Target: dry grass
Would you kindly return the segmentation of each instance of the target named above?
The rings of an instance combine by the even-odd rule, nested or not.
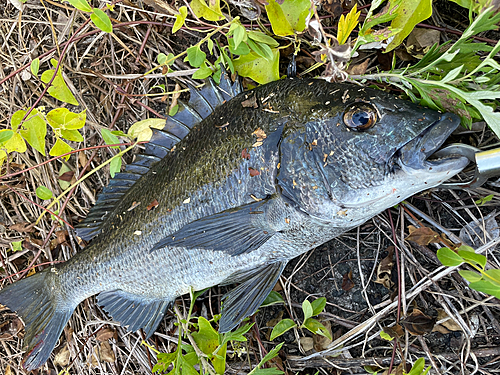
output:
[[[434,367],[433,372],[443,374],[498,373],[500,366],[500,332],[498,300],[470,290],[453,268],[441,267],[435,256],[437,245],[422,246],[405,241],[408,225],[426,225],[446,234],[453,242],[457,242],[460,228],[472,221],[478,222],[499,203],[498,186],[489,185],[473,191],[448,192],[434,191],[428,196],[432,201],[420,201],[419,209],[392,211],[396,237],[391,236],[391,224],[384,214],[336,243],[346,242],[346,258],[352,248],[352,265],[359,278],[355,280],[355,287],[363,296],[366,304],[362,311],[352,312],[348,306],[339,306],[332,297],[323,318],[342,330],[329,349],[311,354],[304,353],[296,344],[304,332],[296,329],[282,356],[284,368],[290,373],[308,368],[321,373],[365,373],[362,366],[379,364],[388,367],[391,355],[390,345],[379,340],[380,328],[394,324],[399,302],[390,300],[388,291],[380,303],[370,304],[369,289],[385,249],[380,243],[391,243],[399,247],[402,296],[401,311],[405,317],[415,304],[422,308],[442,309],[445,313],[437,325],[448,323],[448,339],[455,335],[459,342],[444,350],[425,336],[416,338],[406,332],[400,340],[400,347],[394,363],[411,362],[424,355]],[[124,24],[111,35],[99,32],[89,25],[80,30],[78,40],[69,47],[64,59],[64,70],[72,91],[81,106],[77,110],[87,110],[87,123],[81,148],[102,144],[99,131],[102,127],[126,131],[133,122],[153,116],[149,109],[164,114],[170,100],[162,95],[150,95],[155,85],[166,84],[167,91],[173,91],[176,81],[157,72],[142,78],[143,73],[154,67],[158,53],[180,53],[204,36],[201,32],[184,30],[172,36],[168,25],[161,23],[173,23],[174,18],[139,2],[116,4],[114,24]],[[13,72],[18,72],[0,86],[0,129],[6,128],[13,113],[34,103],[43,90],[40,81],[20,69],[42,54],[41,71],[48,69],[47,60],[58,57],[65,44],[86,18],[66,3],[32,0],[25,4],[21,14],[8,0],[0,0],[1,17],[0,28],[0,81]],[[38,265],[71,258],[81,248],[70,227],[46,215],[36,224],[24,228],[11,226],[22,223],[35,223],[47,203],[36,198],[35,189],[42,184],[58,195],[61,191],[57,177],[62,164],[59,160],[38,167],[3,182],[0,188],[0,258],[4,285],[24,275],[33,263]],[[149,374],[155,361],[154,353],[141,344],[141,332],[131,333],[111,321],[92,298],[79,305],[55,350],[56,359],[66,363],[69,374]],[[22,324],[5,308],[0,314],[0,373],[22,375]],[[109,174],[104,170],[85,181],[61,203],[61,217],[70,224],[81,220],[95,201],[97,192],[107,184]],[[298,285],[297,279],[302,267],[318,255],[317,251],[305,255],[281,280],[289,315],[300,318],[300,304],[306,296],[314,297]],[[67,163],[80,176],[87,162],[92,169],[110,157],[114,150],[83,151],[78,158],[74,156]],[[177,341],[171,316],[167,317],[149,343],[164,352],[171,351]],[[257,341],[250,338],[247,349],[249,356],[230,365],[229,373],[249,373],[249,361],[256,364],[263,353]],[[40,165],[46,158],[29,148],[26,153],[16,155],[8,167],[7,173]],[[497,246],[499,237],[485,238],[479,251],[488,256],[490,267],[500,268]],[[465,142],[482,146],[495,144],[498,139],[485,137],[484,128],[461,136]],[[343,283],[330,259],[314,277],[332,283]],[[209,307],[208,316],[218,313],[221,294],[215,288],[203,303]],[[174,64],[178,81],[185,82],[194,71],[180,60]],[[494,200],[479,208],[467,195],[484,196],[496,193]],[[55,365],[53,356],[39,373],[56,374],[64,367]],[[62,104],[46,94],[40,103],[49,110]],[[368,249],[371,253],[372,268],[366,267],[361,255]],[[12,252],[10,243],[23,240],[23,251]],[[264,341],[268,351],[274,344]],[[294,292],[303,293],[300,300]],[[101,358],[92,360],[96,352]],[[54,142],[49,134],[48,143]]]

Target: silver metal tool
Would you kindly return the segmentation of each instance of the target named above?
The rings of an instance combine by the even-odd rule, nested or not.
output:
[[[471,162],[475,164],[475,171],[474,176],[471,181],[453,183],[449,182],[443,183],[438,187],[445,188],[456,189],[475,188],[484,184],[489,177],[500,176],[500,148],[484,151],[469,145],[456,143],[458,144],[452,144],[440,150],[433,155],[440,157],[448,156],[452,154],[457,154],[467,157]]]

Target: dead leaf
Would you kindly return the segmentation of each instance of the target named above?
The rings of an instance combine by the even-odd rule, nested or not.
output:
[[[312,337],[300,337],[300,339],[299,341],[302,348],[306,353],[310,351],[314,348],[314,342]]]
[[[55,233],[57,240],[58,244],[62,244],[62,243],[66,242],[66,240],[68,236],[68,231],[66,230],[58,230],[60,231],[56,231]]]
[[[414,28],[410,34],[407,39],[407,47],[409,48],[413,47],[412,51],[418,51],[423,52],[427,48],[439,43],[440,41],[440,31],[426,28]]]
[[[323,9],[334,16],[334,18],[339,18],[343,11],[342,2],[341,0],[321,0],[321,4]]]
[[[404,335],[404,331],[401,325],[399,324],[397,324],[391,327],[383,327],[383,331],[389,335],[392,338],[398,339]]]
[[[324,336],[315,334],[313,336],[314,349],[318,352],[327,349],[332,342],[333,341]],[[326,320],[320,319],[320,321],[325,327],[330,334],[331,337],[333,337],[332,332],[331,325],[330,321]]]
[[[94,346],[94,350],[91,359],[92,366],[97,367],[100,361],[101,362],[106,362],[111,363],[115,362],[116,359],[113,351],[110,345],[107,341],[103,342],[102,342],[98,345]]]
[[[246,95],[247,99],[241,102],[242,107],[247,108],[258,108],[258,105],[257,100],[255,94],[251,97],[249,99]]]
[[[400,322],[409,333],[415,336],[422,335],[431,332],[435,324],[436,319],[429,316],[417,309],[414,309],[411,314],[406,317]]]
[[[13,318],[0,324],[0,340],[9,340],[20,333],[23,328],[23,324],[20,319],[15,316],[13,316]]]
[[[14,230],[20,232],[32,232],[35,224],[33,223],[29,223],[25,222],[23,223],[17,223],[10,226],[9,227],[10,230]]]
[[[180,97],[181,93],[181,86],[177,83],[176,83],[172,97],[171,103],[169,107],[169,113],[171,112],[174,107],[178,104],[178,98]],[[168,68],[166,65],[165,67],[167,70],[168,72]],[[167,96],[168,95],[164,96],[167,97]]]
[[[67,171],[59,176],[58,179],[63,181],[70,182],[72,179],[75,173],[74,171]]]
[[[259,127],[251,134],[254,135],[257,137],[257,142],[262,142],[267,136],[265,132]]]
[[[149,211],[155,208],[159,205],[158,201],[155,199],[147,206],[147,210]]]
[[[78,160],[81,167],[82,168],[83,168],[87,165],[88,161],[87,157],[86,156],[84,151],[78,153]],[[90,165],[88,165],[84,172],[88,171],[90,169]]]
[[[381,284],[388,289],[392,288],[394,284],[391,279],[392,269],[394,265],[394,246],[387,247],[388,254],[380,263],[377,268],[377,278],[374,282]]]
[[[66,367],[69,363],[70,357],[70,352],[66,343],[64,346],[55,356],[53,363],[56,366]]]
[[[434,327],[433,331],[437,331],[443,333],[441,329],[439,328],[445,328],[445,330],[449,332],[450,331],[462,331],[462,329],[459,324],[457,324],[453,318],[448,319],[448,320]],[[438,309],[438,313],[437,320],[438,321],[449,317],[445,310],[441,309]]]
[[[420,245],[426,246],[431,243],[439,243],[441,240],[440,235],[436,232],[429,228],[424,226],[419,228],[415,228],[415,227],[409,224],[408,228],[410,235],[406,239],[406,240],[414,242]]]
[[[248,169],[249,169],[250,176],[253,177],[260,175],[260,172],[257,170],[253,168],[249,167]]]
[[[115,336],[116,331],[114,329],[108,328],[102,328],[96,335],[96,340],[103,342],[108,340]]]
[[[246,148],[245,147],[242,151],[242,158],[248,160],[250,160],[251,155],[248,152]]]
[[[352,75],[361,75],[365,73],[367,68],[370,61],[369,57],[362,62],[362,63],[354,65],[355,66],[350,66],[348,70],[348,73]]]
[[[350,271],[344,274],[343,277],[342,288],[344,291],[348,291],[352,289],[355,285],[355,284],[352,279],[352,270],[350,270]]]

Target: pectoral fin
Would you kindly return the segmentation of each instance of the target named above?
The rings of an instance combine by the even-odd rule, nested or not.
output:
[[[267,223],[265,213],[272,199],[269,199],[249,204],[240,207],[236,209],[227,210],[220,213],[202,218],[186,225],[181,229],[156,244],[151,250],[152,251],[166,247],[182,247],[196,249],[203,249],[226,252],[232,256],[248,253],[259,248],[276,233]]]
[[[235,277],[244,280],[241,284],[227,294],[222,307],[222,316],[219,322],[219,332],[224,333],[230,331],[246,317],[255,313],[255,312],[267,297],[277,282],[287,262],[283,261],[262,266],[252,272],[247,272],[241,277]],[[230,281],[235,280],[232,277]]]

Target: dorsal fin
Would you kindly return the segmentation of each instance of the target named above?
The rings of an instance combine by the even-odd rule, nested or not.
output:
[[[160,130],[154,129],[150,142],[146,144],[144,153],[137,156],[133,163],[125,166],[124,171],[116,174],[107,187],[105,187],[99,196],[96,203],[83,221],[76,226],[76,232],[78,236],[87,241],[99,233],[101,225],[107,214],[113,210],[118,202],[131,186],[157,162],[167,155],[172,148],[189,133],[190,129],[209,115],[218,106],[231,99],[243,91],[238,78],[234,84],[227,72],[222,66],[221,82],[218,86],[210,77],[201,90],[189,85],[190,99],[188,103],[179,102],[179,111],[173,116],[167,116],[165,127]]]

